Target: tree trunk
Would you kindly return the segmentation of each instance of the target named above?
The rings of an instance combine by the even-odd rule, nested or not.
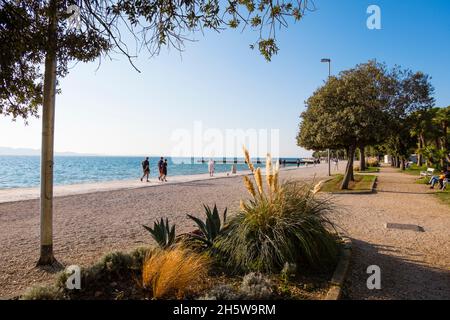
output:
[[[354,157],[355,149],[353,146],[349,146],[347,154],[348,154],[348,160],[345,173],[341,186],[341,190],[345,190],[348,189],[349,183],[352,179],[353,175],[353,161]]]
[[[406,168],[405,163],[405,159],[402,155],[400,162],[400,167],[403,172]]]
[[[446,164],[447,160],[448,145],[447,138],[447,123],[446,121],[442,121],[442,128],[441,147],[442,154],[441,163],[441,168],[444,170],[448,169],[447,168]]]
[[[53,230],[52,226],[53,210],[53,158],[54,136],[55,101],[56,89],[56,67],[57,16],[57,11],[56,0],[51,0],[49,6],[48,14],[49,20],[49,24],[47,44],[47,50],[45,60],[44,89],[43,102],[42,129],[41,162],[41,183],[40,202],[41,206],[40,210],[41,218],[40,232],[41,250],[38,265],[49,265],[56,261],[53,255]]]
[[[361,172],[366,170],[365,152],[365,148],[362,144],[359,149],[360,151],[360,170]]]
[[[396,168],[400,168],[400,164],[401,166],[400,161],[400,157],[397,156],[396,159]]]
[[[418,148],[419,148],[417,156],[417,164],[420,168],[423,164],[423,159],[422,155],[423,145],[423,134],[421,133],[418,138]]]

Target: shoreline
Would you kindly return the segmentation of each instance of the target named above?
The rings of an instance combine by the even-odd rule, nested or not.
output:
[[[115,180],[62,185],[54,185],[54,198],[61,197],[101,192],[105,192],[123,190],[128,190],[178,184],[219,179],[229,178],[247,175],[251,173],[249,169],[244,171],[238,171],[235,175],[228,172],[218,172],[211,178],[208,173],[189,175],[170,176],[167,182],[159,182],[156,178],[150,179],[150,183],[142,182],[137,178],[134,180]],[[27,187],[25,188],[20,188],[0,189],[0,204],[40,199],[40,187]],[[280,171],[296,170],[306,168],[313,168],[313,166],[301,166],[297,168],[296,166],[288,166],[284,168],[280,168]],[[263,176],[266,170],[262,170]]]

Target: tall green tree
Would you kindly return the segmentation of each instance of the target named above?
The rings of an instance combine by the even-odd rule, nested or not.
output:
[[[439,164],[441,168],[446,168],[450,162],[449,155],[450,151],[449,146],[449,134],[450,112],[450,106],[446,108],[437,108],[435,115],[433,119],[433,122],[437,130],[436,145],[439,155]]]
[[[335,149],[345,149],[348,156],[348,161],[341,189],[348,189],[349,183],[353,178],[353,161],[356,149],[382,141],[385,137],[385,128],[388,118],[389,101],[392,88],[391,80],[386,73],[385,66],[370,60],[367,64],[361,64],[350,70],[342,72],[336,77],[332,77],[306,101],[306,111],[302,113],[299,131],[297,138],[298,145],[312,150]]]
[[[251,48],[257,48],[268,62],[278,51],[275,34],[280,27],[287,27],[289,19],[300,20],[312,1],[304,0],[281,1],[269,0],[230,0],[226,1],[212,0],[99,0],[95,1],[81,0],[0,0],[0,114],[25,118],[38,115],[38,108],[42,105],[41,206],[41,251],[39,264],[52,264],[55,260],[53,254],[53,156],[55,109],[56,95],[59,91],[58,80],[67,75],[69,62],[87,62],[114,53],[123,54],[137,71],[134,60],[138,53],[130,51],[129,47],[144,48],[151,55],[157,55],[163,46],[170,46],[181,50],[185,40],[189,40],[192,34],[208,29],[218,31],[227,28],[254,29],[258,35]],[[133,38],[133,47],[123,39]],[[73,21],[80,22],[80,28],[74,27]]]
[[[413,126],[415,114],[425,114],[434,106],[434,88],[431,83],[431,78],[422,72],[413,72],[408,69],[402,69],[397,66],[390,71],[390,76],[395,86],[394,93],[391,98],[389,110],[389,138],[386,144],[386,149],[393,157],[395,165],[403,170],[405,169],[405,162],[411,153],[410,142],[411,130]]]

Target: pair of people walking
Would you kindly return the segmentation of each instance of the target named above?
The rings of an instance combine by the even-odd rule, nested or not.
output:
[[[167,173],[168,163],[166,158],[165,160],[162,156],[158,162],[159,175],[158,180],[163,182],[167,182],[166,176],[167,178]]]
[[[163,182],[167,182],[167,178],[166,180],[168,169],[168,164],[167,160],[162,157],[159,159],[158,164],[159,173],[158,180]],[[151,182],[149,181],[150,171],[150,164],[149,159],[147,156],[144,161],[142,163],[143,175],[140,180],[143,181],[144,178],[146,178],[146,182]]]

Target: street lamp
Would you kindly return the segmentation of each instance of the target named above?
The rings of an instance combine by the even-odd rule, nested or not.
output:
[[[320,60],[322,61],[320,62],[324,63],[328,63],[329,74],[328,78],[332,77],[331,76],[331,59],[327,58],[324,58]],[[327,151],[328,165],[328,176],[331,176],[331,172],[330,155],[330,150],[328,147]]]

